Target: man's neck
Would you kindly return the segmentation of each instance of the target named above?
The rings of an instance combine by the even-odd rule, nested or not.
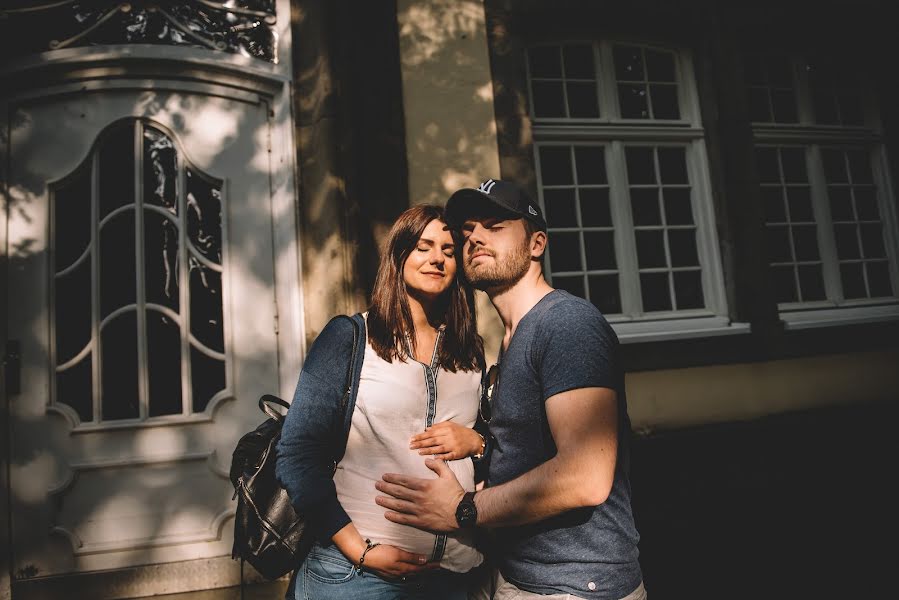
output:
[[[504,325],[505,331],[503,342],[503,349],[506,349],[520,321],[544,296],[553,291],[552,287],[545,281],[539,263],[534,262],[526,275],[513,286],[495,295],[488,294]]]

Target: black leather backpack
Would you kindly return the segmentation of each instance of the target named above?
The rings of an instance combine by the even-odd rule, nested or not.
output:
[[[314,541],[314,536],[307,530],[304,516],[296,513],[288,495],[275,476],[277,449],[284,417],[275,407],[289,408],[289,403],[273,395],[263,395],[259,400],[259,407],[269,418],[257,427],[240,438],[232,455],[230,477],[238,503],[235,518],[232,558],[248,562],[264,577],[271,580],[281,577],[299,566],[307,555]],[[352,382],[359,340],[359,324],[353,319],[354,337],[344,396],[341,401],[340,422],[344,423],[352,391]]]

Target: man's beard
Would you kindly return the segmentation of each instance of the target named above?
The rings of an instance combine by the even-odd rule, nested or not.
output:
[[[468,282],[476,289],[484,291],[491,295],[499,294],[509,289],[519,282],[529,270],[531,259],[529,248],[525,243],[511,251],[507,255],[499,257],[494,253],[488,251],[495,261],[491,264],[472,265],[470,259],[466,258],[463,267]]]

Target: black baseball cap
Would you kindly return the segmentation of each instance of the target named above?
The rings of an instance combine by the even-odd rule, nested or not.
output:
[[[460,228],[466,219],[471,216],[483,216],[486,209],[498,209],[499,215],[506,215],[510,218],[525,218],[532,222],[542,231],[546,232],[547,226],[540,208],[521,187],[514,183],[507,181],[488,179],[480,184],[479,188],[463,188],[452,194],[446,205],[446,212],[447,224],[454,229]]]

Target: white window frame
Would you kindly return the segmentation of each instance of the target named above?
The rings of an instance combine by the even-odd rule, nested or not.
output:
[[[882,135],[882,125],[868,86],[862,81],[860,92],[865,125],[817,125],[814,121],[814,108],[809,79],[805,67],[807,57],[800,55],[783,55],[788,60],[793,78],[797,105],[798,123],[752,122],[754,147],[788,146],[805,148],[806,166],[817,230],[818,246],[822,264],[826,301],[778,303],[779,316],[787,329],[797,329],[874,322],[899,319],[899,230],[889,166]],[[841,150],[864,150],[869,153],[877,203],[880,213],[893,297],[844,299],[840,275],[821,150],[830,148]]]
[[[525,60],[539,203],[546,214],[540,163],[540,148],[547,146],[603,146],[608,182],[622,313],[606,316],[623,343],[713,336],[749,332],[749,324],[731,322],[728,316],[716,230],[707,155],[690,50],[659,45],[638,40],[606,39],[599,41],[573,39],[533,45],[559,47],[576,44],[590,44],[594,49],[600,118],[537,118],[534,113],[529,61]],[[684,147],[696,232],[696,239],[705,308],[674,311],[643,313],[636,245],[628,190],[625,147],[634,145],[657,147],[672,146]],[[615,45],[633,46],[673,53],[680,119],[621,119],[612,49]],[[551,283],[552,232],[547,261],[547,277]],[[582,258],[585,250],[581,241]]]

